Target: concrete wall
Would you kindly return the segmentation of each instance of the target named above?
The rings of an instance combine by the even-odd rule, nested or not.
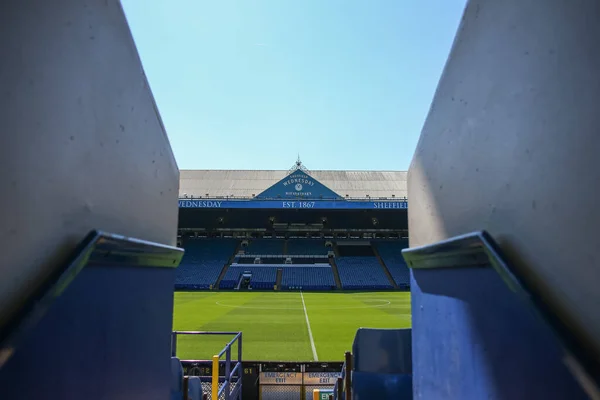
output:
[[[0,154],[0,231],[2,259],[0,266],[0,325],[41,278],[60,263],[90,229],[99,229],[167,244],[175,244],[177,221],[178,169],[119,1],[113,0],[20,0],[8,0],[0,3]]]
[[[427,244],[470,231],[486,229],[499,241],[502,247],[527,277],[546,290],[548,299],[579,334],[590,343],[590,350],[600,355],[600,291],[597,286],[600,281],[599,189],[600,115],[600,54],[598,50],[600,3],[593,0],[512,0],[498,1],[472,0],[468,4],[445,69],[442,76],[409,171],[409,226],[411,247]]]

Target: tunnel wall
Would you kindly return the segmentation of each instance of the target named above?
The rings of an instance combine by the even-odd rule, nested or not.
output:
[[[600,300],[599,236],[596,232],[600,217],[597,205],[600,177],[598,164],[600,113],[600,54],[597,50],[597,39],[600,35],[600,3],[589,0],[574,2],[559,0],[508,0],[500,2],[471,0],[467,6],[435,95],[410,167],[408,183],[410,247],[421,246],[475,230],[488,230],[526,279],[541,288],[546,299],[596,355],[600,354],[600,314],[596,311]],[[453,348],[449,338],[438,334],[428,350],[415,355],[415,391],[422,398],[434,398],[441,384],[428,379],[434,369],[445,367],[431,362],[434,349]],[[489,380],[481,394],[503,399],[494,388],[511,382],[493,382],[483,366],[491,367],[502,361],[486,356],[477,360],[470,356],[460,360],[463,372],[475,368],[476,379]],[[439,321],[440,304],[420,292],[420,272],[413,273],[413,313],[422,313],[421,323]],[[448,303],[443,308],[448,322],[467,335],[474,323]],[[460,286],[465,278],[459,273],[445,277],[448,286]],[[527,389],[531,383],[518,379],[511,384]],[[492,341],[497,346],[511,345],[499,336]],[[570,379],[559,374],[547,381]],[[420,334],[413,318],[414,335]],[[515,335],[519,334],[520,324],[515,324]]]
[[[0,132],[0,182],[2,189],[0,200],[0,248],[3,258],[0,264],[0,323],[6,319],[47,273],[58,266],[91,229],[99,229],[165,244],[175,244],[177,224],[178,169],[119,0],[59,0],[50,2],[41,0],[8,0],[0,3]]]
[[[168,399],[172,383],[170,367],[170,346],[175,268],[161,268],[130,264],[116,264],[112,261],[105,264],[86,265],[71,283],[52,304],[48,311],[32,330],[24,333],[19,339],[17,349],[7,363],[0,365],[0,390],[3,399],[40,399],[55,400],[76,399],[99,400],[159,400]]]

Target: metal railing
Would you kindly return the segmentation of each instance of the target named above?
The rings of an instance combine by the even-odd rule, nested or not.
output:
[[[352,371],[352,367],[353,361],[351,352],[345,352],[345,360],[342,369],[340,377],[338,377],[335,384],[334,389],[333,400],[348,400],[352,399],[352,383],[351,379]]]
[[[243,371],[242,364],[242,332],[218,332],[196,331],[173,331],[171,338],[171,354],[175,358],[177,350],[177,339],[179,335],[219,335],[234,336],[232,340],[228,342],[220,352],[212,357],[212,374],[210,398],[214,400],[220,399],[229,400],[241,400],[242,390],[242,375]],[[238,356],[232,369],[232,360],[231,358],[232,346],[237,342],[238,348]],[[225,372],[224,379],[220,379],[220,371],[221,357],[225,354]],[[233,390],[231,387],[233,383]]]

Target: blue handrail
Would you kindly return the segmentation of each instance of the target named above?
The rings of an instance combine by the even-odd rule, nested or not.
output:
[[[241,392],[243,371],[242,364],[242,332],[232,332],[218,331],[214,332],[206,331],[173,331],[171,338],[171,353],[175,358],[177,349],[177,339],[179,335],[234,335],[233,339],[227,343],[223,349],[217,354],[213,356],[212,387],[212,399],[220,399],[223,394],[225,400],[241,400],[242,390]],[[219,389],[219,371],[220,359],[225,353],[225,375],[223,384]],[[237,342],[238,344],[238,357],[232,369],[231,351],[232,346]],[[232,383],[236,383],[234,389],[230,389]]]

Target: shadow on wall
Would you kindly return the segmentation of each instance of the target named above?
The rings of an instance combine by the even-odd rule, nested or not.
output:
[[[572,399],[587,398],[563,362],[563,353],[553,335],[538,319],[537,315],[510,290],[491,267],[426,270],[411,270],[414,380],[415,393],[425,398],[468,399],[490,398],[505,399],[525,398]],[[437,234],[442,238],[454,236],[447,232],[448,216],[453,212],[443,208],[444,200],[433,196],[430,181],[426,179],[419,157],[415,155],[410,172],[410,205],[419,202],[420,206],[409,209],[409,230],[413,247],[415,230],[428,236],[430,243],[438,241],[433,239]],[[465,209],[462,218],[473,218],[473,214]],[[415,185],[419,191],[413,192]]]
[[[548,302],[589,346],[591,352],[600,355],[600,316],[593,306],[600,301],[597,283],[600,279],[597,259],[600,237],[595,230],[600,224],[600,211],[596,205],[600,170],[597,166],[600,135],[596,135],[600,120],[596,105],[600,102],[600,54],[595,49],[600,26],[589,22],[600,17],[600,6],[594,1],[583,1],[577,8],[561,0],[550,0],[541,8],[537,2],[512,0],[491,2],[473,0],[469,2],[425,124],[408,174],[410,247],[429,244],[464,233],[485,229],[497,240],[505,253],[530,283],[541,288]],[[435,333],[440,318],[472,337],[481,347],[473,347],[467,359],[464,351],[454,354],[463,371],[469,366],[477,366],[481,380],[490,384],[485,395],[521,398],[521,394],[510,392],[510,387],[533,387],[525,379],[513,376],[516,371],[535,382],[539,377],[509,359],[520,360],[518,349],[537,358],[542,369],[560,374],[561,367],[552,365],[539,346],[545,339],[537,339],[536,327],[526,324],[527,318],[512,314],[521,307],[510,302],[508,294],[481,271],[413,271],[413,329],[419,330],[419,320]],[[510,329],[493,328],[495,322],[484,317],[488,308],[502,315]],[[541,389],[554,399],[560,391],[557,380],[547,379]],[[434,336],[434,340],[451,348],[458,348],[449,338]],[[480,284],[470,277],[480,273]],[[503,344],[503,351],[495,351],[498,344]],[[438,283],[430,275],[445,279]],[[505,339],[493,332],[505,332]]]
[[[545,288],[549,300],[580,336],[593,344],[591,350],[600,358],[600,314],[591,306],[600,302],[598,257],[600,214],[597,204],[600,175],[598,160],[600,115],[596,106],[600,101],[600,54],[596,50],[600,26],[590,22],[600,18],[600,6],[596,1],[584,0],[576,7],[561,0],[548,0],[542,8],[537,2],[512,0],[491,2],[473,0],[469,2],[420,138],[409,176],[411,246],[435,242],[446,237],[481,229],[487,230],[498,240],[506,253],[534,283]],[[445,226],[435,228],[434,222],[414,221],[416,215],[428,221],[442,219]],[[422,192],[426,183],[429,193]]]

